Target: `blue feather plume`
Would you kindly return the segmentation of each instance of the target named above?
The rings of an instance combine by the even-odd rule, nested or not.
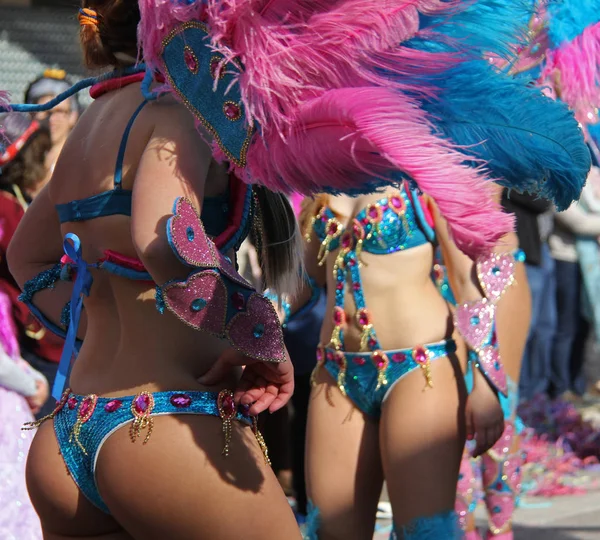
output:
[[[440,89],[439,99],[423,103],[423,108],[430,113],[438,131],[458,145],[465,147],[463,151],[477,159],[487,161],[487,167],[500,184],[520,192],[538,193],[542,197],[552,200],[559,209],[565,209],[579,197],[591,165],[589,150],[585,144],[582,132],[572,114],[565,105],[547,98],[536,88],[527,86],[523,82],[496,71],[483,60],[465,63],[448,71],[445,81],[435,81]]]
[[[554,48],[558,47],[564,42],[571,41],[583,32],[585,28],[600,21],[600,0],[550,0],[547,5],[547,11],[549,19],[548,24],[549,35]]]
[[[526,41],[527,27],[535,7],[535,0],[478,0],[470,3],[466,8],[462,8],[450,17],[421,17],[421,27],[426,28],[430,27],[437,32],[451,39],[461,51],[473,53],[477,57],[492,53],[505,58],[513,57],[515,46]]]

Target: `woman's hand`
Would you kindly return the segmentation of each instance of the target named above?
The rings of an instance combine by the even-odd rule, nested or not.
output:
[[[268,409],[271,414],[285,406],[293,394],[294,386],[294,373],[292,364],[286,351],[286,361],[282,363],[276,363],[264,362],[249,358],[231,348],[225,351],[205,375],[199,378],[200,383],[208,386],[215,385],[227,375],[233,367],[245,366],[242,376],[234,393],[235,402],[244,405],[251,405],[249,411],[250,415],[256,415]]]
[[[476,439],[476,446],[472,456],[476,457],[484,453],[491,448],[500,437],[504,430],[504,419],[502,409],[500,405],[498,397],[485,378],[478,369],[474,369],[474,388],[468,398],[466,406],[466,416],[467,438],[469,440]]]
[[[36,393],[32,396],[27,397],[26,400],[31,410],[34,415],[38,413],[46,402],[48,398],[49,394],[49,387],[47,382],[40,380],[36,380]]]

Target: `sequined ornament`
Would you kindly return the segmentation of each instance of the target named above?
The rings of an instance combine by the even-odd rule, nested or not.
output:
[[[147,434],[142,444],[146,444],[149,440],[153,430],[154,422],[151,416],[154,406],[154,398],[152,393],[144,391],[136,395],[131,404],[131,412],[134,417],[129,432],[131,441],[134,442],[139,438],[143,430],[147,430]]]
[[[194,74],[194,75],[198,73],[199,66],[199,62],[197,57],[193,50],[189,46],[185,46],[183,50],[184,62],[189,71]]]
[[[499,352],[497,348],[491,345],[484,348],[478,352],[478,360],[479,368],[487,377],[495,388],[496,388],[504,395],[508,393],[507,379],[501,363]]]
[[[330,218],[327,222],[325,228],[326,235],[321,244],[318,255],[318,263],[321,267],[325,262],[329,254],[332,241],[340,237],[344,229],[342,224],[335,218]]]
[[[407,209],[407,204],[400,191],[397,195],[393,195],[388,198],[388,205],[391,210],[400,218],[403,225],[405,231],[407,235],[411,234],[406,215]]]
[[[361,223],[355,218],[354,218],[352,222],[352,233],[354,236],[356,243],[355,251],[356,257],[360,265],[368,266],[361,258],[364,242],[366,237],[366,233]]]
[[[495,314],[495,306],[484,298],[482,300],[457,306],[454,316],[455,326],[461,334],[470,348],[477,352],[482,348],[489,336],[493,325]]]
[[[335,305],[332,316],[334,325],[329,345],[339,351],[342,347],[342,332],[346,325],[346,314],[343,308]]]
[[[232,439],[232,422],[236,414],[236,409],[233,392],[229,390],[221,390],[217,399],[217,404],[220,417],[222,421],[222,426],[224,437],[224,445],[222,455],[229,456],[231,437]]]
[[[485,295],[492,303],[496,303],[514,282],[515,264],[515,259],[513,255],[509,253],[503,254],[495,254],[478,260],[476,265],[478,278],[483,291]]]
[[[375,351],[372,355],[372,359],[377,369],[377,385],[375,391],[378,391],[382,386],[386,386],[388,382],[386,375],[389,364],[389,359],[387,355],[382,351]]]
[[[382,239],[380,233],[380,224],[383,218],[383,210],[381,206],[377,203],[373,203],[366,207],[366,218],[367,222],[371,225],[371,229],[366,239],[371,239],[374,235],[378,240],[382,247],[386,247],[382,244],[381,245]]]
[[[21,429],[27,431],[35,429],[42,425],[45,421],[51,420],[60,412],[68,401],[71,391],[70,387],[63,392],[60,400],[57,403],[53,411],[49,414],[37,420],[25,423]]]
[[[411,354],[414,361],[418,364],[422,371],[424,375],[426,382],[426,387],[433,388],[433,385],[431,369],[431,361],[430,352],[425,348],[421,346],[413,347]]]
[[[256,416],[252,417],[253,427],[253,431],[263,454],[264,455],[265,463],[270,466],[271,465],[271,461],[269,457],[267,445],[262,434],[258,428],[258,420]]]
[[[326,359],[325,355],[325,351],[323,347],[319,345],[316,352],[316,364],[311,374],[310,383],[313,388],[316,384],[316,379],[318,375],[320,370],[324,364]]]
[[[365,308],[361,308],[356,313],[356,321],[359,326],[361,330],[360,345],[360,351],[363,352],[370,350],[369,346],[372,341],[373,327],[370,312]]]
[[[488,509],[490,532],[494,535],[504,534],[510,530],[512,525],[512,518],[521,489],[522,463],[522,455],[515,443],[516,431],[512,421],[507,421],[502,436],[487,453],[482,456],[482,478],[486,494],[486,505]]]
[[[344,353],[338,349],[334,354],[334,359],[338,367],[337,384],[338,388],[345,397],[347,394],[345,387],[347,366],[347,360]]]
[[[98,398],[95,394],[87,395],[81,402],[77,414],[77,420],[73,426],[69,440],[70,443],[74,441],[84,455],[88,455],[85,448],[80,441],[80,434],[83,426],[91,417],[95,410]]]

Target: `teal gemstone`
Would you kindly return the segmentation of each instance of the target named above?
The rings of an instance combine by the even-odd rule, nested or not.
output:
[[[477,316],[472,316],[470,320],[471,325],[476,326],[480,324],[480,318]]]
[[[206,300],[202,298],[198,298],[194,300],[193,300],[191,304],[191,308],[193,312],[198,312],[205,308],[207,304]]]
[[[498,276],[500,273],[501,269],[497,266],[495,266],[494,268],[493,266],[492,273],[496,276]]]
[[[495,506],[492,511],[495,514],[497,514],[501,512],[501,508],[499,506]]]
[[[186,230],[188,241],[193,242],[195,237],[194,229],[190,226],[188,226]]]
[[[517,262],[525,262],[526,258],[525,254],[523,251],[519,251],[517,254],[516,258]]]
[[[253,336],[258,339],[262,338],[264,334],[264,326],[261,322],[254,327],[253,332]]]

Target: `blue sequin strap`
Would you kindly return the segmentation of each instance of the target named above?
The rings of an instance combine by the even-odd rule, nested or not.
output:
[[[55,283],[61,279],[62,264],[58,263],[56,265],[39,273],[33,278],[27,281],[24,286],[23,291],[18,297],[19,301],[26,303],[32,302],[34,295],[39,292],[46,289],[53,288]]]
[[[80,239],[76,234],[68,233],[65,237],[63,245],[65,254],[73,261],[72,267],[76,275],[70,302],[70,322],[56,377],[51,395],[58,401],[64,390],[70,372],[72,359],[77,356],[76,342],[78,329],[83,305],[83,296],[89,296],[90,290],[93,280],[88,264],[83,259]]]

